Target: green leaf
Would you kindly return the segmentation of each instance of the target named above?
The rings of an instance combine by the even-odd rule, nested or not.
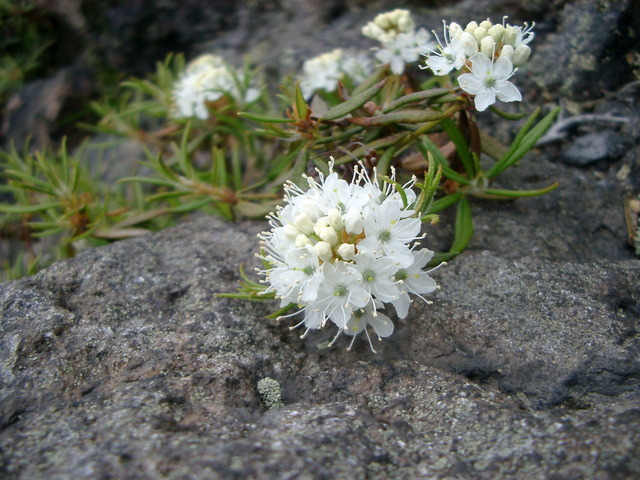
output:
[[[524,127],[520,130],[507,154],[490,169],[486,173],[486,177],[490,179],[494,177],[517,162],[534,147],[537,142],[551,126],[561,108],[557,107],[548,114],[529,131],[529,127],[530,123],[528,119],[526,123],[527,129],[526,133],[523,133]]]
[[[455,221],[454,239],[450,251],[452,253],[459,253],[467,247],[473,235],[473,225],[470,205],[466,197],[462,196],[458,203],[458,208]]]
[[[437,88],[433,89],[420,91],[405,95],[391,102],[383,108],[383,113],[388,113],[406,105],[436,98],[446,94],[450,92],[450,89],[444,88]]]
[[[432,202],[430,207],[427,213],[431,214],[439,212],[453,205],[460,200],[463,195],[460,191],[437,199]]]
[[[471,184],[470,180],[454,170],[450,167],[448,162],[438,147],[427,137],[424,135],[416,145],[426,159],[429,153],[431,153],[433,159],[442,169],[444,176],[463,185],[469,185]]]
[[[133,177],[126,177],[118,180],[117,183],[132,183],[136,182],[141,183],[148,183],[161,186],[170,187],[172,188],[175,187],[175,183],[167,180],[157,178],[147,177],[141,177],[135,176]]]
[[[237,115],[242,118],[264,123],[293,123],[296,121],[295,119],[279,117],[272,116],[255,113],[249,112],[239,112]]]
[[[295,86],[295,104],[297,113],[299,119],[306,119],[309,113],[309,108],[303,95],[301,89],[299,80]]]
[[[541,189],[531,190],[516,190],[494,189],[483,189],[481,194],[473,194],[476,196],[483,198],[499,198],[503,197],[508,198],[533,197],[542,195],[550,192],[559,186],[557,182],[549,186]]]
[[[447,117],[444,113],[431,110],[408,110],[410,109],[369,117],[357,117],[348,119],[349,122],[367,127],[373,126],[406,123],[412,124],[436,121]]]
[[[55,208],[60,206],[60,202],[55,202],[51,203],[32,205],[10,205],[0,204],[0,212],[5,213],[20,214],[35,213],[45,211],[50,209]]]
[[[469,146],[465,140],[463,135],[455,123],[448,118],[446,118],[441,123],[444,129],[455,146],[459,157],[469,178],[475,178],[476,174],[476,171],[474,167],[474,163]]]
[[[490,106],[489,109],[494,113],[506,120],[516,121],[521,119],[525,117],[527,114],[526,112],[518,113],[516,114],[505,112],[499,109],[494,106]]]
[[[179,206],[170,208],[169,210],[174,213],[183,213],[188,212],[199,209],[208,204],[213,200],[209,197],[200,198],[183,204]]]
[[[320,117],[320,120],[334,120],[345,116],[363,105],[378,93],[386,83],[386,78],[371,87],[356,95],[355,95],[346,101],[330,109]]]

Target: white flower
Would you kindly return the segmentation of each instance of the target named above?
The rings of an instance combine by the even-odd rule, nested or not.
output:
[[[424,251],[414,252],[412,243],[419,238],[421,223],[411,208],[416,199],[412,181],[403,186],[404,200],[394,183],[377,184],[375,168],[370,178],[362,166],[356,167],[353,180],[348,182],[340,178],[331,165],[327,177],[319,173],[319,180],[307,177],[308,191],[290,183],[285,186],[285,206],[270,216],[271,230],[261,234],[263,250],[261,257],[269,266],[260,272],[268,285],[265,292],[274,292],[282,306],[297,304],[304,318],[297,326],[305,325],[304,337],[308,331],[325,327],[329,323],[336,324],[339,334],[356,335],[371,326],[379,337],[389,336],[393,330],[392,322],[378,310],[390,302],[406,317],[409,293],[424,294],[429,290],[425,285],[433,280],[419,272],[426,263]]]
[[[381,301],[386,303],[397,299],[400,292],[393,277],[399,269],[398,262],[392,257],[387,256],[379,258],[370,253],[363,252],[354,256],[355,266],[362,276],[363,281],[362,285],[372,296]]]
[[[354,342],[357,335],[364,331],[369,343],[371,350],[375,353],[367,327],[371,326],[379,340],[392,334],[394,329],[394,325],[390,318],[375,309],[380,307],[380,302],[376,302],[377,305],[368,305],[364,308],[356,311],[344,329],[344,333],[353,337],[348,349],[350,350]]]
[[[437,288],[437,284],[429,275],[431,271],[425,271],[424,268],[433,256],[434,252],[424,248],[416,252],[412,251],[415,260],[409,267],[398,270],[394,276],[400,293],[397,299],[392,302],[396,310],[398,317],[405,318],[408,313],[409,306],[411,302],[409,293],[414,294],[424,299],[421,295],[427,294],[432,292]]]
[[[535,35],[533,31],[532,31],[535,25],[535,22],[533,22],[530,27],[527,23],[524,24],[524,28],[520,26],[516,26],[506,25],[503,40],[503,43],[511,45],[515,48],[521,45],[526,45],[532,41]]]
[[[454,69],[458,70],[466,63],[466,57],[464,47],[460,40],[460,38],[463,33],[458,24],[452,24],[458,28],[454,29],[456,36],[451,35],[451,24],[448,28],[444,22],[443,34],[444,46],[441,42],[439,38],[435,35],[438,42],[439,51],[432,50],[427,57],[426,64],[436,75],[441,76],[446,75]]]
[[[260,89],[251,86],[251,79],[246,77],[242,72],[234,73],[232,67],[219,56],[209,54],[205,54],[190,62],[182,75],[174,87],[173,96],[175,107],[174,116],[181,118],[197,117],[205,121],[209,116],[207,103],[219,100],[223,95],[227,95],[239,102],[249,103],[257,99],[260,94]]]
[[[371,59],[367,53],[354,50],[346,50],[340,64],[340,70],[356,84],[358,84],[365,80],[373,71],[373,64]]]
[[[402,74],[405,68],[405,64],[414,62],[418,60],[420,54],[429,49],[431,45],[426,40],[428,34],[425,29],[421,29],[416,33],[412,32],[399,34],[392,40],[383,44],[382,48],[377,51],[375,57],[384,64],[388,64],[394,74]]]
[[[462,74],[458,78],[458,82],[461,88],[466,92],[475,96],[474,102],[475,106],[478,111],[484,111],[488,106],[493,104],[498,99],[505,102],[520,101],[522,98],[520,93],[516,87],[508,80],[515,72],[510,59],[503,56],[492,62],[484,53],[479,53],[472,56],[470,60],[472,64],[471,73]]]
[[[382,202],[377,208],[371,208],[364,225],[365,237],[358,244],[358,251],[371,253],[377,256],[386,255],[395,260],[400,268],[407,267],[414,261],[409,244],[418,238],[422,222],[417,218],[403,218],[415,213],[411,210],[403,210],[401,202],[390,199]]]
[[[332,92],[337,89],[338,82],[343,74],[340,68],[340,64],[343,56],[343,50],[339,48],[305,61],[303,65],[303,74],[300,83],[301,88],[304,96],[308,98],[316,91],[321,90]]]

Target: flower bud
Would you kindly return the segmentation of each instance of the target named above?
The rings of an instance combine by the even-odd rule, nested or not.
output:
[[[290,240],[295,240],[297,236],[301,233],[294,225],[290,224],[286,224],[285,226],[284,224],[283,232],[286,238]]]
[[[344,260],[348,261],[353,259],[355,255],[355,247],[353,244],[343,243],[338,247],[337,252]]]
[[[460,38],[460,43],[463,48],[466,57],[469,57],[478,52],[478,44],[473,35],[465,31]]]
[[[486,29],[482,27],[478,27],[473,31],[473,35],[477,42],[480,43],[482,39],[488,35],[488,33]]]
[[[498,43],[502,41],[505,30],[504,26],[500,24],[497,24],[492,26],[492,27],[488,29],[488,34],[492,36],[494,39],[496,43]]]
[[[309,216],[305,213],[301,213],[295,217],[294,222],[295,227],[301,232],[305,234],[309,234],[313,232],[314,223]]]
[[[333,255],[330,245],[326,242],[320,241],[313,246],[313,251],[318,257],[320,259],[326,262],[332,261]]]
[[[494,54],[496,43],[493,37],[488,35],[488,36],[484,37],[480,43],[480,51],[492,60]]]
[[[303,234],[301,234],[296,237],[295,242],[295,246],[298,248],[303,247],[306,245],[311,243],[311,242],[307,236]]]
[[[360,212],[354,209],[350,209],[345,215],[344,220],[345,230],[350,234],[356,235],[360,234],[363,230],[364,226],[364,221]]]
[[[479,26],[483,28],[488,31],[493,25],[491,21],[489,19],[485,19],[487,20],[482,21]]]
[[[375,40],[379,40],[385,35],[385,31],[379,26],[374,23],[370,22],[362,28],[361,31],[362,35]]]
[[[474,21],[470,22],[469,22],[465,28],[465,32],[472,34],[475,29],[478,28],[479,25]]]
[[[503,37],[503,43],[506,45],[514,45],[517,37],[518,32],[516,28],[510,25],[507,25]]]
[[[501,50],[500,55],[500,57],[505,57],[510,59],[511,60],[513,56],[514,52],[514,48],[510,45],[504,45]]]
[[[342,216],[337,209],[334,208],[329,210],[328,215],[329,223],[331,227],[337,231],[341,231],[344,227]]]
[[[515,48],[512,58],[512,62],[514,67],[518,67],[524,64],[528,59],[531,53],[531,49],[527,45],[521,44]]]
[[[335,245],[338,241],[338,237],[336,231],[330,226],[325,227],[321,227],[317,233],[320,238],[331,245]]]
[[[448,27],[450,38],[453,39],[459,39],[463,32],[464,32],[460,25],[454,22],[451,22]]]
[[[398,9],[400,10],[396,10],[397,14],[393,19],[398,28],[399,31],[405,33],[410,31],[415,28],[415,24],[413,20],[409,11],[408,10],[404,10]]]

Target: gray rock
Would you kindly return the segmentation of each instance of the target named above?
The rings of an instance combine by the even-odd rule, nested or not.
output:
[[[346,352],[346,339],[331,349],[317,349],[322,333],[302,340],[283,323],[263,319],[275,305],[218,298],[214,294],[234,290],[239,261],[253,266],[258,224],[229,225],[212,218],[203,218],[159,233],[88,251],[27,279],[1,285],[0,414],[0,473],[6,479],[173,478],[205,479],[250,478],[629,478],[640,473],[638,425],[640,364],[638,352],[639,261],[624,261],[598,265],[548,261],[533,256],[519,261],[502,258],[486,250],[469,251],[435,274],[442,287],[429,306],[416,302],[408,319],[399,322],[392,338],[376,344],[379,354],[372,354],[364,340]],[[268,376],[281,386],[283,407],[266,410],[257,383]]]
[[[536,54],[523,70],[530,71],[536,83],[552,96],[558,96],[574,100],[586,100],[600,97],[606,92],[617,90],[634,79],[631,66],[625,58],[634,50],[640,25],[637,3],[633,0],[608,1],[577,0],[555,4],[563,8],[555,15],[544,15],[543,23],[559,22],[551,28],[551,33],[542,44],[536,43]]]
[[[584,167],[596,164],[606,164],[607,162],[617,160],[624,152],[624,146],[622,140],[618,134],[612,130],[604,129],[599,131],[586,134],[579,137],[569,144],[563,152],[562,159],[566,164]]]

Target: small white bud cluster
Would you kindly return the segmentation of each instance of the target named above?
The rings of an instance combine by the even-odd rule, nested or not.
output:
[[[437,285],[424,269],[434,253],[424,248],[417,251],[415,241],[420,239],[421,222],[409,207],[417,199],[411,188],[413,180],[403,187],[405,201],[393,182],[383,188],[371,180],[363,168],[357,169],[351,184],[340,178],[330,165],[330,173],[326,178],[320,173],[320,181],[307,177],[309,189],[304,191],[293,184],[286,184],[285,206],[269,218],[272,229],[261,234],[264,253],[261,258],[271,266],[261,272],[269,286],[266,291],[274,291],[284,307],[292,303],[298,304],[305,316],[300,324],[306,327],[305,335],[309,330],[323,328],[329,321],[338,327],[338,336],[343,333],[354,337],[364,331],[371,343],[367,327],[371,327],[379,338],[389,336],[393,331],[393,322],[379,310],[386,304],[391,302],[400,318],[406,317],[411,302],[409,294],[423,295],[434,290]]]
[[[427,51],[433,46],[428,32],[423,28],[416,30],[414,21],[409,11],[404,9],[398,9],[377,15],[372,22],[367,23],[361,30],[363,35],[381,42],[381,47],[376,54],[376,58],[383,64],[388,65],[394,74],[403,74],[406,64],[417,61],[420,54]]]
[[[395,9],[395,10],[378,14],[373,21],[368,23],[362,29],[362,34],[367,37],[374,39],[384,44],[393,41],[400,34],[414,32],[415,24],[410,12],[404,9]]]
[[[303,71],[300,82],[303,95],[308,98],[315,92],[323,90],[330,93],[336,91],[339,81],[344,81],[346,77],[356,84],[361,82],[374,70],[371,60],[365,53],[354,50],[345,50],[338,48],[309,59],[303,63]]]
[[[185,118],[196,117],[205,121],[209,116],[208,103],[216,102],[224,96],[229,96],[237,102],[249,103],[257,99],[260,95],[260,89],[251,86],[241,91],[238,84],[245,85],[249,83],[242,72],[234,73],[233,68],[219,56],[210,54],[205,54],[191,61],[174,87],[173,93],[174,105],[173,115],[178,118]],[[238,82],[234,79],[234,75],[238,78]]]

